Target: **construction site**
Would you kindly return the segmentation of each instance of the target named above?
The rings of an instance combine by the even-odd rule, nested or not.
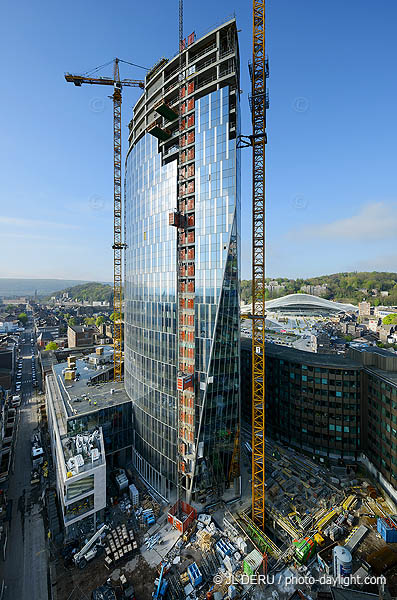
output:
[[[95,588],[95,598],[152,598],[176,600],[239,598],[289,599],[298,590],[306,597],[331,598],[332,587],[339,587],[338,577],[348,578],[343,588],[379,597],[382,581],[393,598],[397,591],[397,528],[395,520],[395,510],[363,472],[349,473],[342,467],[327,469],[307,457],[271,442],[266,444],[266,456],[268,468],[265,531],[261,531],[251,519],[251,501],[249,486],[251,453],[246,442],[242,460],[243,495],[231,504],[220,502],[197,509],[183,502],[180,506],[166,506],[153,498],[136,478],[125,492],[111,488],[112,498],[106,507],[104,523],[82,549],[74,541],[60,549],[53,546],[54,560],[51,564],[51,576],[55,584],[54,597],[64,600],[68,598],[88,598]],[[342,563],[338,562],[337,552],[344,554]],[[128,480],[134,477],[127,472]]]

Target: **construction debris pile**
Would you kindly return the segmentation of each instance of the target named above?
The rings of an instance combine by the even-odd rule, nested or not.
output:
[[[267,482],[268,488],[267,496],[269,505],[268,511],[274,520],[281,528],[280,536],[285,539],[289,537],[297,537],[311,525],[314,518],[318,518],[316,514],[319,509],[325,510],[343,500],[344,495],[338,478],[326,476],[323,469],[308,459],[291,452],[286,453],[278,449],[272,444],[266,443],[266,459],[273,470]]]
[[[243,536],[233,535],[236,531],[232,525],[225,520],[227,527],[220,528],[209,514],[199,514],[197,518],[179,540],[167,556],[167,561],[162,563],[162,567],[154,590],[153,597],[159,600],[163,599],[162,592],[167,588],[167,597],[171,600],[194,600],[198,598],[203,598],[206,592],[211,588],[214,598],[224,598],[227,593],[231,599],[236,595],[236,588],[229,590],[230,578],[232,574],[237,577],[243,573],[243,560],[249,546]],[[215,576],[217,583],[213,585]],[[163,581],[167,581],[166,588]]]
[[[138,520],[142,529],[152,525],[159,517],[161,513],[161,506],[149,495],[147,494],[142,497],[141,505],[135,512],[136,517]]]

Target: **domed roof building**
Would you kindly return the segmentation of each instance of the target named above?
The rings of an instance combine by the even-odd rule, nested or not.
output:
[[[293,316],[329,316],[333,314],[358,312],[358,307],[351,304],[345,304],[328,300],[323,298],[308,294],[302,293],[296,293],[272,300],[266,302],[266,310],[269,312],[275,312]]]

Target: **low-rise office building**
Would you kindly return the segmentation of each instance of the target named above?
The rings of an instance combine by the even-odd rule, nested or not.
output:
[[[397,307],[391,306],[376,306],[374,309],[374,315],[382,319],[389,315],[392,315],[397,314]]]
[[[131,459],[132,435],[132,413],[131,400],[127,395],[122,383],[112,381],[106,383],[106,376],[113,367],[106,365],[95,367],[90,365],[88,356],[71,362],[72,366],[65,362],[52,365],[52,375],[46,375],[46,402],[57,402],[60,409],[56,417],[64,422],[66,431],[70,436],[87,431],[91,431],[96,427],[102,427],[107,461],[111,467],[122,466]],[[101,379],[102,375],[105,375],[103,383]]]
[[[94,343],[94,337],[97,332],[97,328],[93,326],[84,326],[77,325],[73,326],[68,326],[67,334],[68,340],[68,344],[69,348],[74,348],[90,346]]]
[[[342,356],[311,353],[281,346],[271,345],[266,351],[266,395],[267,431],[274,438],[311,453],[330,458],[356,460],[360,453],[360,367],[353,361]]]
[[[362,461],[393,500],[397,504],[397,354],[375,347],[366,346],[351,348],[347,356],[316,354],[274,344],[266,344],[266,434],[288,445],[325,459],[342,459],[347,462]],[[242,418],[251,421],[251,340],[241,338]]]
[[[4,389],[9,390],[12,388],[14,378],[16,370],[16,365],[18,350],[18,340],[17,336],[5,335],[0,337],[0,384]]]
[[[362,376],[362,392],[361,396],[362,408],[362,459],[370,471],[379,481],[396,503],[397,501],[397,355],[386,350],[375,348],[355,348],[350,351],[350,355],[363,365]]]
[[[37,337],[40,337],[40,335],[45,334],[45,335],[50,334],[52,340],[60,336],[60,326],[59,324],[53,325],[47,325],[45,324],[43,325],[36,326],[36,331]]]
[[[51,359],[46,366],[45,391],[52,452],[57,471],[57,484],[58,494],[64,517],[64,524],[68,534],[76,523],[83,518],[90,517],[98,519],[98,514],[106,504],[106,470],[126,466],[132,459],[133,426],[131,401],[125,392],[123,384],[116,382],[108,382],[109,371],[114,367],[108,364],[91,364],[90,355],[82,358],[69,357],[68,362],[57,363]],[[98,431],[96,446],[100,454],[91,455],[91,464],[88,456],[83,465],[80,460],[69,462],[76,448],[93,443],[88,439],[94,431]],[[84,494],[74,497],[74,486],[70,487],[75,482],[77,487],[84,486]]]
[[[57,493],[61,510],[66,539],[75,537],[78,530],[76,526],[80,525],[82,520],[90,520],[94,531],[98,521],[103,519],[103,510],[106,505],[106,461],[102,428],[95,428],[73,436],[68,433],[65,421],[59,416],[63,409],[61,405],[62,400],[56,392],[54,382],[50,377],[47,381],[47,393],[51,398],[47,405],[47,410],[53,462],[56,474]]]

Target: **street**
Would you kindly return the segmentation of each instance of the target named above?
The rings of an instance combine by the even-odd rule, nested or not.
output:
[[[25,343],[21,344],[21,355],[23,359],[21,393],[21,405],[19,411],[19,423],[12,472],[9,483],[8,497],[12,502],[12,512],[5,561],[0,563],[0,579],[4,579],[5,585],[4,600],[48,600],[47,552],[44,526],[39,503],[38,494],[32,495],[30,479],[32,466],[31,459],[31,439],[33,431],[37,425],[37,404],[32,384],[32,346],[30,341],[33,330],[28,326],[21,339],[25,338]]]

